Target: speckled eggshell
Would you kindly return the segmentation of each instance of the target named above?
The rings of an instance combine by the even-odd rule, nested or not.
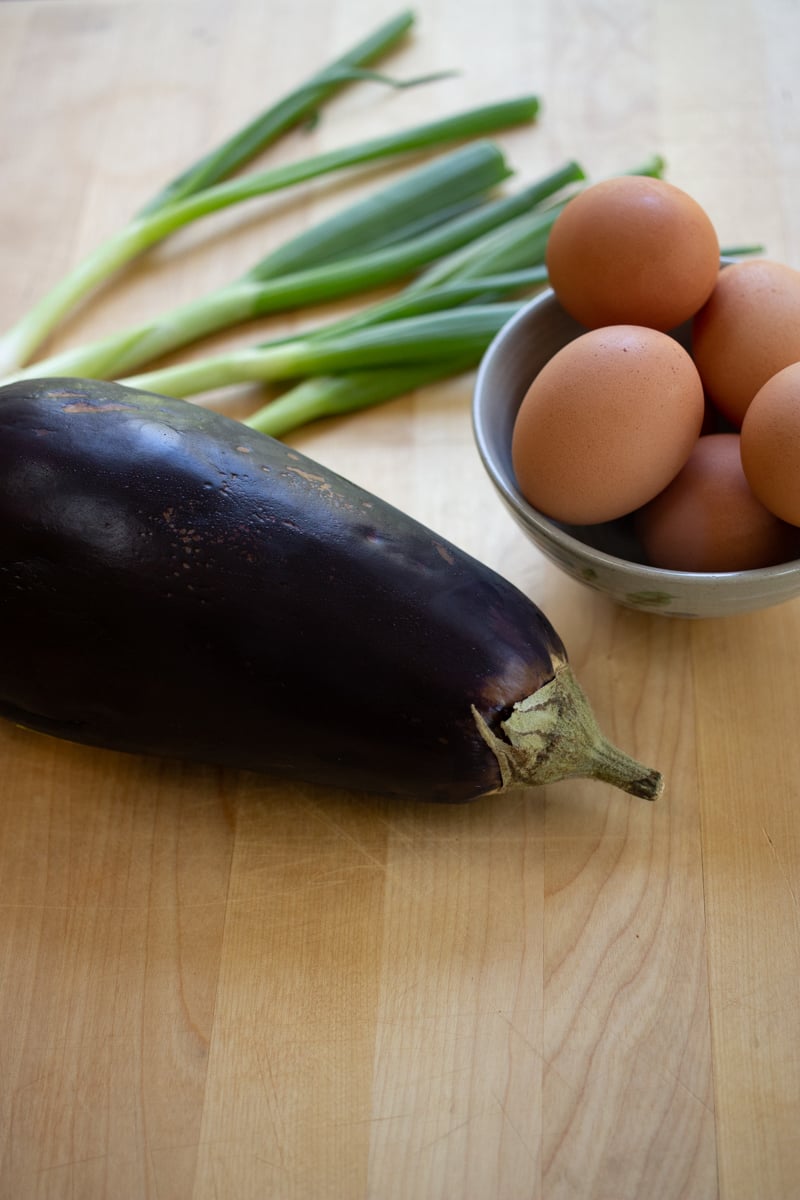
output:
[[[517,415],[512,436],[512,462],[518,485],[526,500],[535,508],[554,519],[571,524],[595,524],[631,513],[662,491],[684,465],[700,433],[705,409],[702,384],[688,352],[671,336],[642,326],[618,325],[591,330],[575,338],[551,357],[531,382]]]

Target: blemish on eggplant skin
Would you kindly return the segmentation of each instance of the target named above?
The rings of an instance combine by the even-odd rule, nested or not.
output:
[[[439,554],[449,565],[453,566],[455,563],[455,558],[451,551],[446,547],[440,544],[436,544],[436,549]]]
[[[77,414],[94,414],[108,412],[129,411],[131,406],[127,404],[115,403],[91,403],[83,400],[74,404],[63,405],[63,412],[70,415]],[[59,393],[66,396],[77,395],[77,393]]]
[[[330,483],[326,480],[324,476],[307,471],[302,470],[298,468],[289,468],[288,473],[297,475],[308,482],[322,485],[322,487],[328,490],[330,489]]]

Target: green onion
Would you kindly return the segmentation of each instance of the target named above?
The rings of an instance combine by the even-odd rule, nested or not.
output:
[[[492,303],[514,292],[528,292],[541,288],[547,281],[547,272],[543,263],[528,268],[499,274],[448,281],[439,286],[421,290],[412,285],[387,299],[362,308],[343,318],[310,331],[304,337],[317,339],[339,336],[359,329],[397,319],[428,314],[471,303]],[[260,346],[275,345],[287,340],[294,340],[296,334],[289,338],[275,339]]]
[[[519,310],[520,302],[458,308],[425,316],[404,318],[325,338],[303,337],[265,346],[231,351],[202,360],[119,380],[129,386],[177,397],[196,395],[200,392],[244,382],[274,382],[356,368],[394,367],[428,363],[480,354],[507,320]]]
[[[376,288],[407,276],[427,263],[467,244],[531,208],[581,174],[576,164],[571,163],[518,193],[497,199],[460,215],[416,237],[374,251],[261,282],[250,273],[231,284],[170,311],[154,321],[37,363],[15,377],[68,375],[101,378],[116,378],[210,333],[265,314],[294,309]],[[461,177],[449,180],[439,169],[440,193],[449,197],[453,183],[462,187]],[[395,184],[395,210],[405,189]],[[526,266],[518,252],[514,266]]]
[[[747,257],[755,255],[763,255],[765,252],[765,247],[761,244],[749,244],[726,247],[722,247],[720,251],[721,258],[732,258]]]
[[[534,119],[539,107],[537,97],[529,96],[482,107],[401,131],[321,154],[297,162],[214,185],[146,215],[138,217],[94,251],[0,340],[0,374],[9,373],[23,364],[68,311],[87,293],[140,253],[187,224],[229,206],[336,171],[386,157],[480,136]]]
[[[401,243],[429,230],[462,213],[513,173],[500,149],[492,141],[480,140],[433,159],[386,186],[347,206],[273,250],[247,271],[243,279],[263,280]]]
[[[437,382],[460,375],[477,367],[488,343],[477,339],[475,344],[461,356],[449,357],[403,366],[392,365],[371,369],[353,369],[334,375],[312,375],[261,407],[242,422],[250,427],[274,437],[280,437],[310,422],[342,415],[377,405]],[[334,337],[367,325],[430,313],[441,313],[448,307],[470,303],[480,298],[488,301],[514,290],[542,287],[547,281],[546,268],[541,265],[499,276],[458,280],[424,291],[408,288],[398,295],[312,333],[313,338]],[[170,380],[161,378],[169,390]]]
[[[439,381],[459,375],[475,366],[480,355],[480,351],[453,358],[442,358],[431,362],[371,370],[356,370],[337,375],[314,376],[306,379],[244,420],[245,425],[274,437],[282,437],[294,429],[314,421],[341,415],[374,406]]]
[[[415,22],[413,12],[405,11],[380,27],[373,33],[260,114],[217,148],[203,156],[189,168],[167,184],[140,210],[138,215],[146,215],[211,186],[228,177],[274,143],[289,130],[312,116],[321,104],[348,83],[365,78],[378,78],[387,83],[386,78],[359,69],[382,57],[402,39]]]
[[[501,151],[490,142],[481,141],[442,156],[290,240],[232,283],[141,324],[38,362],[15,377],[68,375],[104,378],[131,371],[157,357],[209,333],[255,316],[262,295],[265,309],[279,308],[285,295],[288,308],[314,302],[314,282],[321,277],[323,289],[327,272],[303,272],[293,285],[269,289],[270,278],[298,271],[301,265],[327,263],[341,257],[356,240],[362,227],[366,246],[381,241],[381,217],[387,227],[408,232],[423,223],[477,198],[511,174]]]
[[[487,273],[498,273],[516,270],[543,262],[550,229],[566,200],[544,209],[523,213],[496,230],[492,230],[439,261],[418,277],[413,286],[417,291],[440,286],[446,282],[479,277]]]

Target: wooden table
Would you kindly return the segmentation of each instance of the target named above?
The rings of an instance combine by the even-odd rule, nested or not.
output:
[[[800,1195],[800,602],[728,620],[691,622],[620,610],[564,577],[526,543],[494,497],[471,442],[469,376],[361,414],[298,431],[291,442],[417,516],[518,583],[555,621],[603,725],[619,743],[665,772],[668,791],[654,806],[584,781],[452,809],[409,804],[93,751],[3,725],[0,825],[0,1195],[3,1199],[320,1200],[793,1200]],[[800,267],[799,8],[786,0],[547,0],[420,0],[416,32],[389,65],[399,77],[452,67],[461,73],[430,87],[396,93],[370,82],[344,92],[314,130],[293,135],[271,155],[276,162],[531,89],[543,100],[539,124],[498,138],[524,181],[576,156],[595,178],[662,152],[671,178],[708,207],[724,244],[763,241],[770,255]],[[5,327],[181,166],[396,10],[384,0],[117,2],[14,0],[0,4],[1,324]],[[62,327],[49,349],[83,342],[234,277],[264,252],[384,177],[375,170],[285,194],[212,219],[145,258]],[[240,344],[329,315],[326,309],[218,336],[214,346]],[[236,413],[258,398],[247,390],[219,400]]]

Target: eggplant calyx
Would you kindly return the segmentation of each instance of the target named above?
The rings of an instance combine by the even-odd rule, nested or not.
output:
[[[547,784],[574,777],[590,777],[610,784],[640,798],[656,800],[663,790],[663,779],[660,773],[643,765],[613,745],[600,730],[588,700],[567,663],[558,664],[553,678],[525,699],[515,704],[510,715],[500,726],[505,738],[496,735],[473,705],[472,712],[480,733],[498,760],[502,781],[501,791]]]

